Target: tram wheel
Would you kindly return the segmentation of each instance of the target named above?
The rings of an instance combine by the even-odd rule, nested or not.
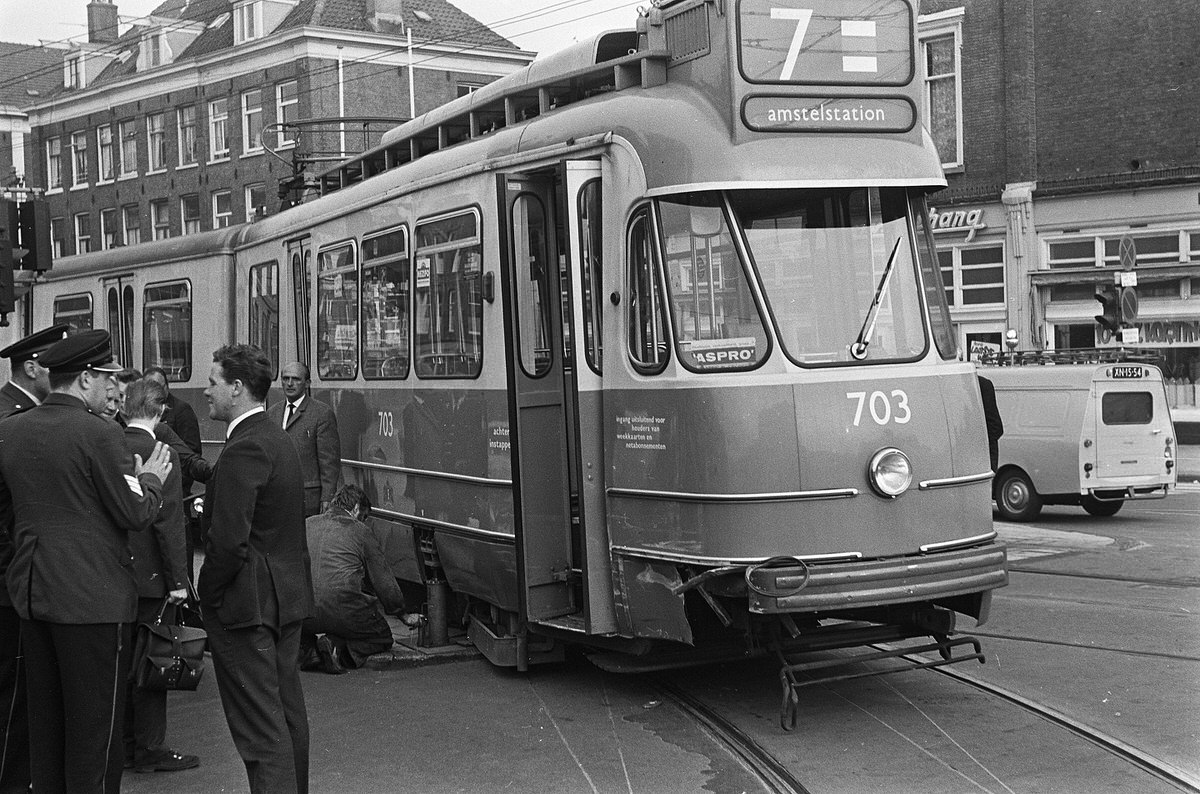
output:
[[[1109,501],[1096,499],[1094,496],[1089,495],[1081,497],[1080,503],[1084,510],[1091,515],[1099,517],[1109,517],[1115,515],[1122,507],[1124,502],[1120,500]]]
[[[995,497],[998,511],[1005,520],[1022,522],[1034,520],[1039,514],[1042,507],[1042,501],[1029,478],[1022,470],[1008,470],[999,477],[995,490]]]

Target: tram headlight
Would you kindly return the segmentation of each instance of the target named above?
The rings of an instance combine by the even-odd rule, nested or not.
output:
[[[912,469],[910,459],[899,449],[889,447],[878,451],[872,458],[869,465],[869,479],[872,487],[879,495],[889,498],[896,498],[907,490],[912,482]]]

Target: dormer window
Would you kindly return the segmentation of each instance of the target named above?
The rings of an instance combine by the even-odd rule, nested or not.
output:
[[[157,33],[149,36],[147,40],[148,49],[147,50],[147,58],[150,66],[158,66],[163,64],[162,53],[161,36]]]
[[[66,58],[65,65],[66,72],[65,79],[65,83],[68,88],[83,88],[85,79],[84,74],[82,53]]]
[[[261,37],[263,33],[263,10],[262,3],[256,0],[234,6],[233,12],[235,44],[240,44]]]

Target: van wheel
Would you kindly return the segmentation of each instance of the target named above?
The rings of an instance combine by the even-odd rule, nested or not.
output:
[[[1120,500],[1109,501],[1097,499],[1091,495],[1081,497],[1080,503],[1084,510],[1091,515],[1099,517],[1109,517],[1115,515],[1122,507],[1124,502]]]
[[[1042,507],[1042,501],[1027,475],[1019,470],[1009,470],[1000,475],[995,490],[995,497],[999,514],[1006,520],[1022,522],[1032,520],[1038,516]]]

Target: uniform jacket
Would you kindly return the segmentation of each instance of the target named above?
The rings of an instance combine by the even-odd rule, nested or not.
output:
[[[22,618],[67,624],[128,623],[135,619],[137,594],[127,532],[144,530],[152,524],[159,510],[164,485],[149,472],[135,478],[132,459],[118,425],[90,412],[78,397],[52,392],[40,407],[0,421],[0,505],[11,504],[11,514],[1,515],[9,522],[13,551],[6,584],[15,609]]]
[[[162,505],[150,531],[130,534],[129,544],[134,560],[134,570],[139,598],[164,598],[168,591],[187,588],[186,543],[179,456],[172,450],[170,454],[172,469],[163,485]],[[144,461],[152,453],[156,442],[155,437],[138,427],[128,427],[123,431],[130,454],[140,455]]]
[[[329,406],[314,399],[309,393],[295,411],[287,428],[287,433],[297,447],[303,471],[304,488],[321,488],[320,502],[330,502],[341,484],[340,441],[335,413]],[[268,415],[276,427],[281,427],[287,402],[283,400],[268,409]]]
[[[379,621],[379,604],[387,611],[397,613],[404,609],[404,598],[394,576],[389,569],[378,541],[366,526],[335,506],[322,514],[309,518],[306,523],[307,539],[311,561],[315,601],[315,631],[354,636],[371,630]],[[368,587],[375,595],[367,592]]]
[[[261,412],[243,419],[234,429],[216,463],[206,489],[202,527],[206,556],[198,577],[199,596],[208,616],[213,615],[227,629],[263,625],[277,628],[310,616],[312,608],[312,590],[303,513],[303,490],[300,463],[296,449],[282,429]]]
[[[34,401],[25,392],[10,381],[8,381],[0,389],[0,419],[35,406]]]

